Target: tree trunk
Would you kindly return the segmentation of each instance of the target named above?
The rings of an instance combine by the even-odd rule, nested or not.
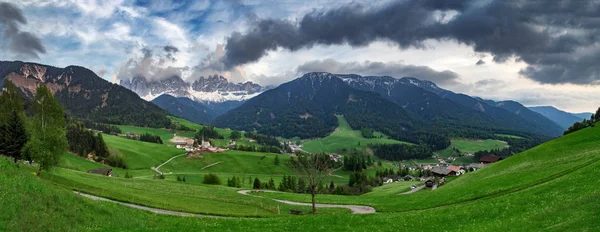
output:
[[[37,176],[41,176],[42,167],[41,163],[38,171],[37,174]]]
[[[14,162],[16,165],[17,161],[17,157],[14,157]]]
[[[315,189],[316,185],[315,187],[313,184],[311,193],[312,199],[312,214],[316,214],[316,210],[315,197],[315,191],[316,187]]]

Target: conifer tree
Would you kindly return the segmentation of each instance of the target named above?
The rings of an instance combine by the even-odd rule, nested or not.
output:
[[[253,184],[253,189],[259,189],[261,188],[261,184],[260,180],[256,177]]]
[[[0,128],[0,136],[3,136],[2,143],[0,146],[3,154],[13,158],[15,163],[17,163],[17,160],[22,158],[22,151],[28,139],[27,136],[23,118],[16,112],[18,111],[13,111],[8,119],[7,123]]]
[[[276,155],[275,157],[274,164],[278,166],[280,164],[279,155]]]

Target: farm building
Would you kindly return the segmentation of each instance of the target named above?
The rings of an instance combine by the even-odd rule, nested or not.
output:
[[[435,175],[433,176],[443,177],[448,176],[452,176],[456,175],[456,172],[452,170],[446,169],[448,168],[439,167],[435,167],[431,169],[431,172]]]
[[[480,162],[483,164],[487,164],[494,163],[502,159],[501,157],[492,155],[485,155],[480,158]]]
[[[110,168],[101,168],[97,169],[89,170],[88,173],[109,176],[109,177],[112,176],[112,169]]]
[[[465,170],[462,169],[462,167],[454,165],[450,165],[446,168],[453,171],[457,174],[454,175],[461,175],[465,173]]]

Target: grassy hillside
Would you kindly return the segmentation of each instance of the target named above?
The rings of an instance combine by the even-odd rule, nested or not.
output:
[[[348,123],[344,116],[340,115],[336,115],[338,122],[338,126],[334,132],[324,138],[311,140],[303,144],[302,149],[308,152],[315,153],[333,153],[340,152],[341,149],[346,148],[356,148],[362,150],[367,148],[368,144],[377,144],[408,143],[391,139],[384,135],[377,132],[373,134],[377,137],[383,136],[380,138],[374,138],[370,139],[364,138],[359,130],[353,130]]]
[[[460,139],[451,139],[451,145],[458,149],[462,152],[468,152],[470,153],[480,151],[498,149],[502,149],[507,147],[507,143],[503,141],[489,139],[485,140],[480,140]]]
[[[374,206],[378,211],[391,212],[398,212],[427,209],[450,205],[457,205],[489,198],[493,198],[516,193],[539,185],[544,187],[557,179],[566,178],[574,172],[590,172],[593,166],[600,166],[600,128],[596,127],[583,130],[573,135],[568,135],[541,145],[532,149],[516,155],[477,171],[468,173],[440,188],[434,191],[422,191],[409,195],[398,196],[394,202],[387,199],[366,197],[352,198],[341,196],[319,196],[322,202],[353,204],[361,203]],[[308,196],[296,194],[281,194],[276,197],[304,201],[309,201]],[[573,187],[574,183],[565,183],[564,187],[552,190],[556,193]],[[588,185],[591,181],[584,177],[585,184],[581,182],[580,185]]]
[[[0,181],[2,188],[0,199],[3,209],[0,213],[0,231],[35,230],[83,231],[88,230],[161,230],[196,231],[200,228],[207,231],[314,231],[321,230],[344,231],[438,230],[461,231],[505,231],[509,228],[518,231],[599,231],[600,225],[597,213],[600,209],[600,194],[598,190],[600,170],[600,127],[591,127],[556,139],[475,172],[468,173],[433,191],[424,190],[408,195],[396,195],[406,189],[404,183],[387,185],[363,196],[345,196],[319,195],[316,200],[320,203],[365,204],[374,206],[379,213],[371,215],[352,215],[324,210],[320,214],[292,217],[280,217],[271,210],[278,204],[267,199],[238,195],[235,189],[218,186],[197,186],[166,180],[154,180],[111,178],[63,169],[58,169],[39,178],[32,174],[33,170],[21,165],[18,169],[8,160],[0,159]],[[178,209],[186,211],[248,216],[258,215],[271,218],[257,219],[225,219],[185,218],[155,215],[107,203],[95,202],[78,197],[67,190],[73,188],[124,201],[132,201],[161,208]],[[261,196],[309,202],[309,195],[282,193],[262,193]],[[280,205],[281,212],[285,212],[286,206]]]
[[[168,139],[169,140],[173,138],[175,133],[179,136],[188,137],[193,137],[195,134],[195,132],[185,131],[178,131],[174,133],[171,130],[162,128],[155,128],[141,127],[133,126],[115,125],[118,127],[122,130],[123,133],[131,132],[141,134],[148,133],[154,135],[160,136],[161,140],[162,138],[163,143],[169,143]]]
[[[185,151],[162,144],[158,144],[138,141],[119,137],[116,136],[104,135],[103,138],[109,148],[113,148],[121,154],[125,161],[129,169],[143,169],[158,165],[166,161],[173,156],[186,153]]]

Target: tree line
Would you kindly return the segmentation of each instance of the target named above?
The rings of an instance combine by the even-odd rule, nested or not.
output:
[[[600,121],[600,109],[599,107],[594,115],[593,113],[588,121],[588,119],[584,119],[580,122],[576,122],[566,130],[564,131],[563,135],[566,135],[573,132],[589,127],[593,127],[596,122]]]
[[[43,170],[48,170],[59,164],[60,158],[67,150],[68,146],[66,136],[65,113],[54,97],[51,91],[43,84],[39,85],[36,89],[34,99],[30,102],[31,106],[32,116],[25,115],[23,102],[18,90],[8,79],[5,79],[4,88],[0,97],[0,154],[11,157],[16,162],[20,159],[24,159],[34,161],[39,167],[37,175],[40,175]]]
[[[202,141],[202,139],[206,140],[213,139],[224,139],[224,136],[218,133],[215,127],[213,126],[206,126],[198,130],[198,131],[195,136],[195,139],[199,141]]]
[[[151,134],[149,133],[143,133],[145,134],[140,134],[139,139],[139,141],[148,142],[152,143],[163,144],[163,142],[160,136]]]
[[[396,144],[377,144],[375,145],[370,145],[373,149],[374,155],[382,159],[394,161],[406,160],[415,159],[425,159],[429,158],[433,156],[433,152],[428,146],[418,145]]]

